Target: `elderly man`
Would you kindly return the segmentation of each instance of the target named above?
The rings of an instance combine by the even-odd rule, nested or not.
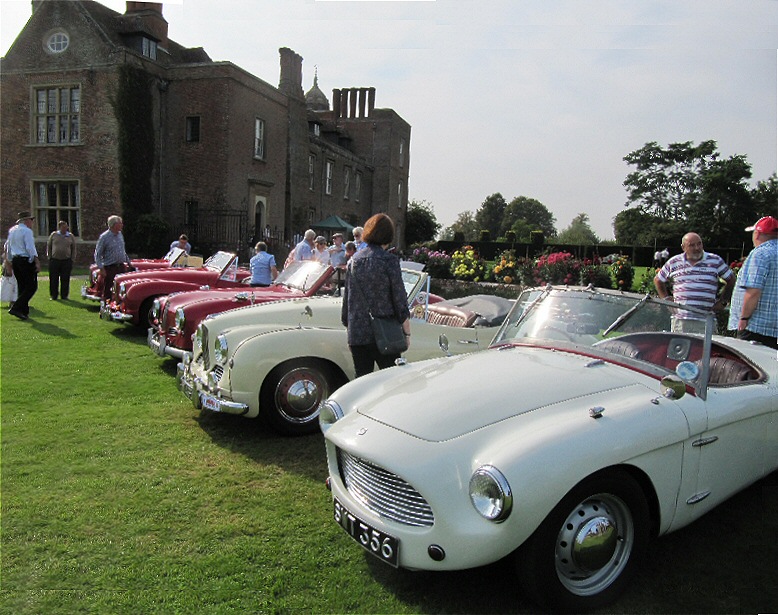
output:
[[[311,260],[314,258],[314,240],[317,234],[311,228],[305,231],[303,239],[296,246],[294,252],[294,261]]]
[[[103,276],[103,299],[108,301],[111,297],[113,282],[116,275],[129,270],[130,266],[130,259],[126,252],[124,238],[122,234],[123,224],[122,218],[117,215],[111,215],[107,221],[108,229],[99,236],[94,255],[95,262]]]
[[[738,338],[760,342],[770,347],[778,349],[778,219],[771,216],[761,218],[756,224],[745,229],[751,232],[754,249],[750,252],[738,274],[729,318],[728,329],[735,331]]]
[[[23,211],[18,214],[17,224],[10,229],[5,245],[6,253],[12,265],[12,268],[18,284],[18,297],[9,311],[9,314],[26,321],[29,317],[29,302],[38,290],[37,274],[41,269],[32,229],[34,217],[30,211]]]
[[[732,271],[720,256],[704,251],[702,239],[697,233],[690,232],[683,236],[681,245],[683,252],[669,259],[661,268],[654,279],[654,285],[660,297],[665,298],[670,294],[666,283],[671,280],[673,301],[699,309],[718,312],[727,307],[734,287],[735,277]],[[685,311],[679,311],[673,322],[673,330],[678,332],[705,333],[705,322],[700,320],[698,316]],[[719,280],[724,280],[725,286],[722,292],[718,296]]]

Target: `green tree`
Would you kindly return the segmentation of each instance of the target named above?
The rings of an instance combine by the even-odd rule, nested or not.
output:
[[[499,237],[506,206],[506,202],[503,196],[499,193],[494,193],[486,198],[475,214],[475,219],[480,230],[488,230],[492,238]]]
[[[475,219],[474,214],[470,211],[466,211],[460,213],[453,224],[445,228],[440,237],[445,240],[453,240],[456,233],[461,233],[465,241],[476,241],[480,229]]]
[[[556,239],[557,243],[580,245],[594,245],[599,243],[599,239],[589,224],[589,216],[585,213],[579,213],[572,221],[570,226],[560,232]]]
[[[438,222],[431,204],[424,200],[419,201],[415,200],[411,200],[408,206],[406,215],[405,234],[405,242],[408,246],[429,241],[434,240],[442,225]]]
[[[536,230],[542,230],[545,237],[552,237],[556,235],[556,230],[555,226],[556,220],[552,213],[538,200],[524,196],[516,197],[506,206],[499,234],[504,235],[509,230],[513,230],[516,234],[518,241],[524,242],[529,241],[529,232]]]
[[[628,174],[624,183],[629,195],[625,205],[634,207],[647,216],[620,216],[621,236],[617,228],[617,239],[624,236],[625,226],[630,227],[640,218],[643,227],[629,232],[642,237],[640,243],[650,245],[654,242],[675,244],[677,232],[695,231],[701,233],[707,245],[728,245],[731,236],[742,226],[743,217],[753,217],[754,206],[752,195],[746,182],[751,176],[751,168],[745,156],[737,155],[721,160],[715,140],[707,140],[695,146],[692,142],[672,143],[665,149],[653,141],[623,158],[637,169]]]
[[[769,215],[775,216],[778,205],[778,177],[775,173],[766,180],[759,181],[756,186],[751,192],[751,196],[757,217]]]
[[[671,220],[643,212],[639,209],[624,209],[614,217],[614,232],[617,245],[633,245],[665,247],[680,246],[681,237],[686,233],[687,223],[683,220]]]

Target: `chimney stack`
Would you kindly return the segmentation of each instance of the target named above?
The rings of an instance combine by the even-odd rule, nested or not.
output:
[[[163,16],[163,4],[158,2],[149,2],[127,1],[126,6],[125,16],[134,16],[140,19],[148,33],[157,39],[158,45],[163,48],[167,48],[168,44],[168,23]]]
[[[302,85],[302,64],[303,58],[292,50],[285,47],[279,49],[280,59],[280,71],[279,90],[288,96],[305,100]]]

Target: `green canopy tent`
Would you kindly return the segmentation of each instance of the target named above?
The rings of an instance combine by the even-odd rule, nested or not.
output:
[[[311,228],[318,233],[327,234],[331,237],[332,234],[336,232],[340,232],[344,234],[344,240],[348,240],[351,239],[351,231],[355,227],[336,215],[331,215],[316,224],[311,225]]]

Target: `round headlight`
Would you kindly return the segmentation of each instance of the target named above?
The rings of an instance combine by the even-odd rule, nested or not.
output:
[[[495,466],[485,465],[476,470],[470,480],[469,491],[472,504],[479,514],[491,521],[500,522],[505,520],[511,512],[513,498],[509,484],[502,473]]]
[[[321,407],[319,417],[320,427],[322,431],[326,431],[330,426],[345,416],[342,409],[335,401],[327,400]]]
[[[175,327],[180,331],[184,331],[185,319],[185,314],[183,308],[177,308],[175,314]]]
[[[217,362],[221,364],[225,363],[227,359],[228,349],[228,345],[226,337],[223,334],[218,336],[214,342],[214,357]]]

